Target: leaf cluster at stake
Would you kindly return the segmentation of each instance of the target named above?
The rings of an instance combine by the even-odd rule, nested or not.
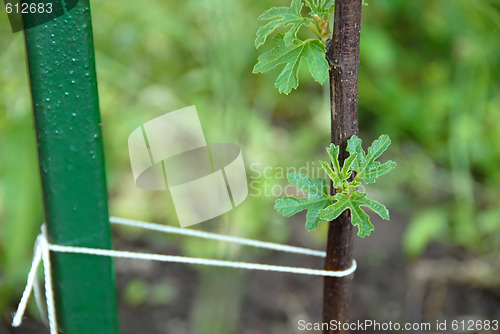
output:
[[[263,13],[258,19],[269,21],[259,28],[256,34],[255,45],[257,49],[265,43],[269,35],[279,28],[283,28],[284,32],[276,35],[274,39],[275,48],[268,52],[261,55],[253,70],[254,73],[266,73],[280,64],[284,66],[275,83],[275,87],[282,93],[288,94],[293,89],[297,88],[299,83],[298,73],[301,62],[307,63],[311,74],[316,81],[323,85],[327,77],[329,67],[325,56],[326,50],[325,43],[330,34],[328,20],[334,9],[334,0],[292,0],[290,7],[273,7]],[[303,40],[298,37],[298,32],[303,26],[307,27],[315,33],[317,38]],[[301,16],[304,3],[309,9],[308,17]]]
[[[285,216],[290,216],[307,209],[306,222],[306,230],[316,229],[320,221],[330,221],[336,219],[348,208],[351,214],[351,223],[358,228],[358,236],[363,237],[368,236],[374,228],[368,216],[361,207],[368,207],[384,219],[389,220],[389,212],[385,206],[373,200],[366,198],[366,194],[356,189],[362,183],[374,183],[378,177],[391,171],[397,164],[391,160],[384,163],[376,161],[387,149],[391,142],[389,136],[382,135],[372,143],[366,154],[361,146],[362,140],[355,135],[348,140],[347,150],[350,154],[341,168],[338,158],[339,154],[339,146],[332,144],[326,148],[332,164],[322,161],[318,162],[331,180],[336,192],[334,196],[330,196],[327,189],[326,180],[321,178],[311,179],[306,175],[299,173],[288,174],[288,180],[298,188],[303,189],[308,196],[304,198],[299,198],[287,196],[277,200],[274,208]]]

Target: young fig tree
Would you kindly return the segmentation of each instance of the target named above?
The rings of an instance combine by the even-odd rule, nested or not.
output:
[[[387,173],[397,165],[392,160],[382,163],[377,160],[392,142],[387,135],[383,135],[373,142],[366,152],[362,149],[358,126],[358,90],[359,48],[361,25],[362,0],[292,0],[289,7],[272,7],[258,18],[266,22],[258,29],[255,44],[258,50],[274,32],[273,47],[269,52],[261,54],[253,69],[253,73],[265,73],[277,67],[282,68],[274,84],[280,93],[288,94],[299,86],[299,67],[307,66],[312,77],[322,85],[329,76],[331,108],[331,145],[326,148],[331,162],[319,162],[333,185],[330,193],[325,179],[310,179],[306,174],[294,173],[288,175],[288,180],[297,187],[304,190],[307,196],[302,198],[286,197],[276,200],[275,209],[287,217],[307,209],[306,230],[314,230],[322,220],[329,223],[325,266],[326,270],[341,271],[349,268],[353,261],[353,238],[356,228],[359,237],[369,236],[374,227],[364,209],[369,208],[384,219],[389,219],[389,212],[385,206],[369,198],[357,188],[362,183],[374,183],[378,177]],[[353,275],[345,277],[328,277],[324,279],[323,322],[328,323],[332,320],[348,323]],[[342,329],[326,329],[323,333],[345,333]],[[331,16],[334,16],[333,34],[330,30]]]

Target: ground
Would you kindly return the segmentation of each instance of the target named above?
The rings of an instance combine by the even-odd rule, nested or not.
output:
[[[442,276],[434,277],[428,263],[440,265],[441,261],[452,259],[462,260],[466,257],[460,251],[433,244],[422,259],[410,262],[402,255],[400,242],[406,219],[394,215],[390,222],[375,221],[376,231],[370,238],[356,239],[355,252],[359,267],[355,275],[352,305],[352,320],[372,319],[381,322],[426,322],[435,323],[435,319],[444,320],[481,319],[500,320],[500,292],[474,283],[464,283],[459,280],[445,280]],[[184,334],[189,332],[189,324],[199,288],[199,276],[196,268],[181,264],[147,263],[140,261],[118,260],[116,264],[120,303],[121,334],[145,333],[150,334]],[[321,322],[322,278],[309,276],[255,271],[246,271],[235,274],[242,279],[243,294],[241,298],[237,332],[242,334],[273,333],[307,333],[298,329],[298,321]],[[166,305],[159,306],[149,305],[131,306],[124,302],[124,289],[129,281],[139,276],[152,285],[167,284],[175,289],[174,298]],[[321,259],[278,253],[269,253],[253,260],[264,263],[321,268]],[[6,316],[0,324],[0,334],[43,334],[49,331],[29,314],[20,329],[11,329]],[[288,244],[303,245],[304,232],[302,224],[297,220]],[[167,253],[179,253],[178,249],[167,247],[161,251]],[[136,250],[142,250],[143,245],[137,244]],[[225,274],[234,270],[223,269]],[[216,271],[221,269],[210,269],[216,275]]]

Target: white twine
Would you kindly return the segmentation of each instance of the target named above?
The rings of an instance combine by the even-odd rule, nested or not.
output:
[[[355,259],[349,269],[341,271],[333,271],[296,267],[263,264],[189,257],[124,251],[59,245],[50,243],[47,238],[46,226],[42,225],[42,233],[38,236],[35,246],[34,255],[26,286],[12,322],[13,327],[20,326],[32,291],[36,281],[36,273],[41,261],[44,267],[45,291],[48,321],[51,334],[58,334],[51,270],[50,252],[82,254],[120,258],[136,259],[165,262],[181,263],[233,268],[268,271],[331,277],[344,277],[353,273],[357,267]],[[131,226],[162,232],[178,234],[235,243],[256,247],[292,253],[314,256],[325,257],[325,252],[318,251],[304,248],[223,235],[195,230],[185,229],[114,217],[110,217],[110,223]],[[42,309],[41,305],[37,306]]]
[[[50,334],[58,334],[56,316],[56,311],[53,290],[51,270],[50,252],[49,244],[46,237],[46,230],[45,225],[42,225],[42,233],[37,238],[35,245],[34,255],[30,271],[28,275],[27,284],[23,293],[22,297],[12,321],[12,326],[17,327],[21,325],[23,318],[31,293],[36,282],[36,276],[40,263],[43,262],[44,272],[45,292],[47,311],[47,315],[50,332]],[[40,296],[36,296],[37,305],[43,315],[44,315],[44,311],[41,305]]]
[[[39,311],[42,322],[47,326],[49,325],[46,305],[44,305],[44,300],[41,295],[45,293],[41,288],[39,280],[35,279],[33,287],[33,291],[37,308]]]
[[[110,222],[117,225],[122,225],[136,227],[161,232],[195,237],[220,241],[224,242],[235,243],[259,248],[270,249],[278,251],[321,257],[326,257],[326,252],[320,251],[299,247],[280,244],[269,242],[265,242],[256,240],[213,233],[190,229],[176,227],[145,222],[136,220],[114,217],[110,217]]]
[[[42,230],[40,246],[42,249],[42,260],[44,268],[45,293],[48,319],[49,324],[50,334],[58,334],[56,315],[55,301],[54,296],[52,280],[52,276],[50,256],[50,244],[47,239],[47,231],[46,226],[44,223],[42,226]]]
[[[20,302],[13,318],[12,325],[14,327],[18,327],[22,322],[22,318],[25,312],[26,307],[31,293],[33,288],[33,285],[36,279],[36,274],[42,258],[42,250],[40,246],[40,242],[41,236],[38,237],[35,243],[34,254],[30,271],[27,279],[27,283]]]

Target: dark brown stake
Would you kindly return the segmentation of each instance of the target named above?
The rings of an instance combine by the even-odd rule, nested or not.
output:
[[[328,46],[326,57],[330,65],[331,131],[331,139],[333,143],[340,146],[339,160],[342,165],[347,156],[346,148],[348,139],[354,134],[358,135],[358,80],[360,36],[362,5],[362,0],[336,0],[335,6],[333,37]],[[350,268],[353,258],[353,241],[355,229],[351,223],[350,211],[346,211],[336,220],[329,222],[329,227],[327,243],[327,254],[325,265],[325,270],[344,270]],[[326,277],[324,283],[323,322],[329,323],[332,319],[348,323],[351,297],[353,274],[343,278],[332,278]],[[348,333],[344,330],[328,330],[323,330],[323,334],[338,333]]]

